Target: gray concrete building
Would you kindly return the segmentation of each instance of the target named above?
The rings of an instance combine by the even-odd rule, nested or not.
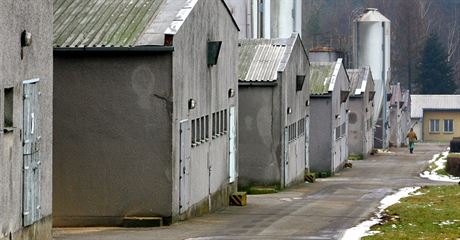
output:
[[[400,83],[396,83],[398,84],[391,85],[391,96],[389,104],[390,111],[389,120],[389,126],[390,134],[389,136],[390,146],[397,147],[401,147],[402,131],[402,123],[401,125],[402,117],[402,111],[404,104],[403,96],[401,90]]]
[[[372,116],[374,103],[373,100],[375,93],[374,88],[374,84],[371,72],[370,67],[366,67],[358,69],[346,69],[350,80],[351,94],[349,101],[349,112],[348,116],[349,120],[348,138],[349,154],[365,158],[369,155],[373,148],[374,139],[373,132]]]
[[[34,1],[14,0],[0,1],[0,89],[0,190],[0,240],[32,239],[41,240],[51,239],[52,211],[52,98],[53,79],[52,74],[53,67],[52,50],[52,1],[38,0]]]
[[[162,217],[165,223],[212,211],[228,204],[228,195],[237,189],[237,140],[238,100],[237,64],[238,60],[238,28],[224,1],[151,0],[113,1],[78,0],[74,1],[54,1],[54,54],[56,84],[54,88],[54,166],[53,217],[55,226],[120,226],[125,217]]]
[[[267,40],[263,39],[256,39],[240,40],[239,85],[239,159],[239,185],[243,187],[254,186],[274,186],[285,187],[292,184],[303,181],[305,172],[308,168],[309,102],[309,61],[304,47],[298,34],[292,34],[291,38]]]
[[[310,108],[311,113],[310,134],[310,150],[309,158],[311,171],[316,172],[327,172],[331,174],[340,170],[344,165],[348,156],[348,102],[350,90],[350,84],[348,76],[342,63],[342,59],[339,59],[335,62],[329,63],[324,63],[312,62],[310,70],[311,103]]]

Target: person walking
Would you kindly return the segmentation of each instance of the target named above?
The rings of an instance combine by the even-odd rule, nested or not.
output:
[[[416,139],[417,141],[417,136],[415,132],[414,133],[413,128],[411,128],[409,134],[408,132],[407,137],[409,141],[409,148],[411,155],[413,152]]]

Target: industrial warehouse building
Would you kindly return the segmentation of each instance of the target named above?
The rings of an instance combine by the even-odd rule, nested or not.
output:
[[[311,171],[333,173],[339,171],[344,165],[348,157],[348,102],[350,90],[350,84],[348,76],[342,63],[342,59],[338,59],[336,62],[328,63],[322,63],[312,62],[310,70],[311,106],[310,104],[311,120],[310,138],[309,157]]]
[[[370,68],[365,66],[365,68],[355,69],[346,69],[350,80],[351,90],[351,95],[349,101],[349,124],[348,137],[349,155],[361,156],[365,158],[370,154],[373,148],[373,133],[372,116],[374,103],[373,100],[375,92],[374,89],[374,84]]]
[[[0,2],[0,40],[1,44],[0,69],[0,180],[0,240],[34,240],[51,239],[52,217],[52,122],[52,94],[53,82],[52,73],[53,69],[52,60],[52,2],[43,0],[29,1],[6,0]]]
[[[305,172],[308,167],[309,101],[309,61],[304,47],[298,34],[294,33],[289,39],[273,39],[269,40],[261,39],[240,40],[239,85],[239,165],[239,185],[243,187],[252,186],[278,186],[283,187],[303,181]]]
[[[117,1],[78,0],[74,1],[54,1],[54,56],[56,84],[54,88],[54,165],[53,218],[55,226],[120,226],[126,217],[162,217],[165,223],[217,209],[228,204],[229,194],[236,190],[237,178],[237,125],[238,93],[237,88],[238,28],[224,1],[148,0]]]

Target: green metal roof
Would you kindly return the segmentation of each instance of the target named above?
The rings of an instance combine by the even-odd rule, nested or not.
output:
[[[328,94],[328,91],[329,87],[336,63],[332,62],[333,63],[311,63],[310,70],[310,80],[311,94],[314,95],[323,95]]]
[[[133,46],[139,37],[145,30],[156,14],[163,0],[54,0],[54,38],[53,43],[54,47],[126,47]]]

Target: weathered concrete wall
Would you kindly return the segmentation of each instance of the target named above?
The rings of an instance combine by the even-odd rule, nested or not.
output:
[[[213,113],[235,107],[236,125],[238,121],[238,100],[237,67],[238,51],[237,47],[238,35],[238,30],[222,1],[198,1],[188,17],[174,37],[173,44],[175,48],[173,55],[173,97],[174,107],[172,123],[173,155],[173,169],[178,169],[180,148],[179,143],[179,121],[186,119],[191,120],[208,115],[210,120]],[[208,196],[211,196],[225,188],[229,188],[228,194],[236,189],[236,183],[229,184],[229,133],[224,133],[215,138],[211,138],[198,146],[191,148],[191,158],[192,166],[190,176],[190,204],[210,206],[211,210],[228,204],[228,197],[217,203],[208,202]],[[207,66],[207,41],[222,41],[220,52],[217,65]],[[173,194],[172,203],[173,215],[179,214],[179,171],[173,171]],[[188,109],[188,102],[192,98],[198,103],[195,109]],[[230,98],[229,93],[230,88],[235,91],[235,95]]]
[[[0,67],[0,153],[0,239],[3,237],[13,239],[51,239],[51,225],[45,220],[50,218],[52,211],[51,207],[52,177],[52,66],[52,1],[48,0],[27,1],[21,0],[5,0],[0,2],[0,40],[1,44]],[[39,98],[40,112],[39,116],[41,136],[40,147],[41,172],[40,185],[40,213],[43,218],[30,227],[23,228],[22,216],[23,210],[23,150],[22,146],[23,112],[22,81],[35,78],[40,78],[39,90],[42,94]],[[13,88],[13,128],[3,132],[4,124],[4,88]],[[21,33],[25,30],[30,31],[33,40],[31,46],[23,48],[23,56],[21,60]]]
[[[306,145],[305,132],[301,133],[299,132],[300,124],[306,124],[301,120],[306,118],[310,112],[310,108],[306,103],[309,99],[310,88],[309,83],[309,69],[310,65],[303,46],[299,38],[294,44],[290,57],[283,72],[279,74],[281,82],[281,100],[281,107],[280,111],[281,115],[281,123],[284,129],[295,122],[297,131],[295,140],[290,141],[288,144],[287,155],[288,159],[287,170],[283,172],[283,175],[287,174],[284,178],[284,185],[287,186],[304,180],[304,176],[306,165]],[[298,91],[296,89],[296,76],[305,76],[305,80],[302,87],[302,90]],[[288,108],[291,108],[292,114],[287,112]],[[281,153],[284,160],[285,153]]]
[[[401,143],[401,135],[400,137],[401,131],[401,112],[399,107],[399,103],[397,104],[393,104],[390,109],[390,117],[389,115],[390,123],[389,121],[390,133],[389,140],[391,145],[395,147],[400,147]]]
[[[415,119],[411,118],[411,123],[410,121],[411,126],[416,134],[419,140],[424,141],[423,126],[423,118],[417,119]],[[406,138],[407,134],[407,132],[405,135]]]
[[[259,185],[274,185],[284,187],[303,180],[307,159],[305,142],[308,129],[305,123],[309,113],[309,108],[306,103],[309,99],[309,62],[299,38],[292,45],[288,45],[286,54],[290,56],[286,61],[284,67],[279,71],[276,86],[240,86],[240,96],[239,101],[242,103],[240,107],[240,161],[240,186]],[[301,90],[296,90],[296,76],[306,76]],[[297,126],[291,137],[285,135],[285,130],[295,125]],[[306,129],[302,133],[300,129]]]
[[[350,90],[348,77],[345,69],[340,62],[340,67],[337,76],[336,83],[333,90],[332,95],[332,116],[331,114],[332,122],[333,136],[336,142],[332,141],[332,153],[333,157],[332,166],[332,172],[336,172],[340,170],[343,166],[348,156],[348,115],[347,111],[348,107],[348,98],[345,102],[341,102],[341,91],[348,91]],[[335,134],[334,130],[341,126],[343,126],[346,128],[340,138],[335,139]],[[337,118],[334,116],[339,116]]]
[[[281,158],[282,154],[282,139],[283,129],[281,125],[280,93],[279,86],[275,87],[255,87],[239,86],[239,100],[240,104],[239,109],[239,164],[239,185],[243,187],[251,185],[281,185],[281,181],[283,174]]]
[[[171,160],[172,144],[171,127],[172,110],[171,53],[125,55],[115,54],[84,54],[56,53],[55,57],[54,118],[54,171],[53,214],[55,226],[112,226],[121,224],[122,216],[171,216],[173,172]]]
[[[327,171],[331,171],[332,151],[333,134],[332,123],[332,102],[331,97],[313,97],[312,95],[311,100],[310,109],[311,113],[310,132],[310,143],[309,150],[310,148],[309,158],[311,171],[316,172]]]
[[[341,91],[349,91],[349,81],[342,63],[338,60],[333,74],[337,75],[334,86],[329,95],[312,97],[311,108],[311,126],[310,156],[311,170],[315,172],[320,172],[324,171],[333,173],[341,169],[348,157],[348,115],[346,110],[348,109],[348,99],[344,102],[341,101]],[[339,127],[339,137],[336,137],[336,132]],[[343,135],[342,133],[341,126],[345,127]]]
[[[349,103],[350,112],[349,113],[349,151],[351,155],[361,155],[365,156],[365,118],[363,110],[364,108],[364,100],[362,95],[358,97],[351,97]]]
[[[251,38],[252,34],[251,29],[252,31],[252,20],[251,5],[249,1],[245,0],[225,0],[239,27],[240,28],[239,37],[241,39]]]
[[[348,116],[349,120],[348,142],[349,150],[349,155],[358,155],[362,154],[364,158],[369,154],[373,148],[374,139],[373,138],[373,130],[371,121],[373,110],[373,100],[369,101],[370,91],[374,91],[374,84],[371,80],[371,75],[369,74],[367,83],[365,91],[362,95],[355,97],[350,97],[349,102],[349,107],[350,111]]]

